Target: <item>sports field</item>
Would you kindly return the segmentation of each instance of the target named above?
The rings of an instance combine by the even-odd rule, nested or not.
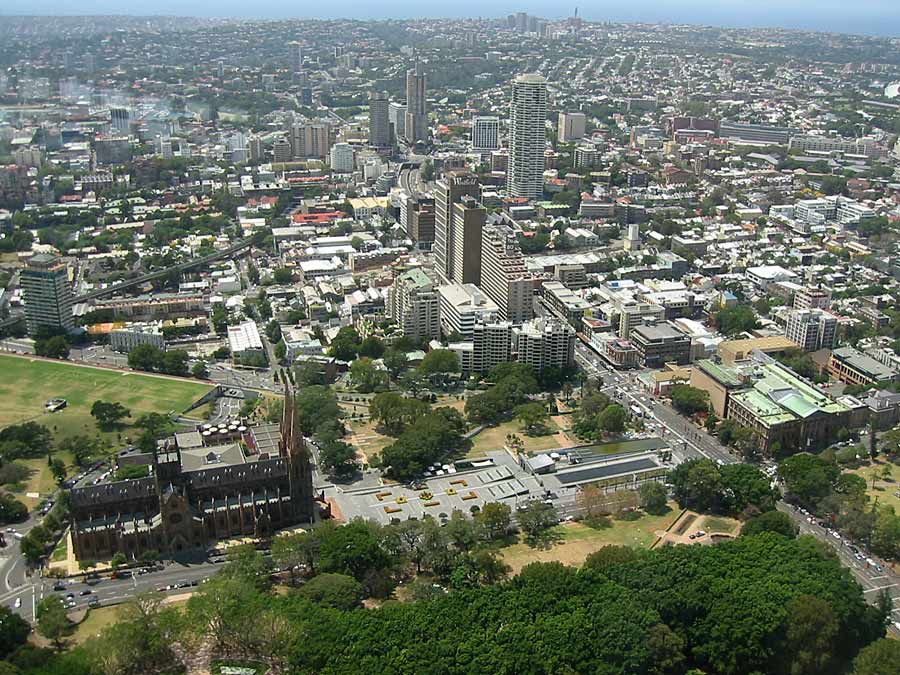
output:
[[[99,400],[120,403],[131,410],[132,418],[124,420],[126,424],[133,422],[134,418],[146,412],[180,413],[211,389],[207,384],[81,366],[63,362],[49,362],[0,354],[0,427],[32,420],[49,427],[57,439],[77,434],[97,435],[97,428],[89,412],[93,402]],[[50,398],[63,398],[67,400],[67,408],[55,413],[45,413],[44,404]]]

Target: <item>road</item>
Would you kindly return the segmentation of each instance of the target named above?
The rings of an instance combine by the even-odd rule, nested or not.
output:
[[[834,530],[828,530],[818,525],[815,519],[804,514],[795,506],[782,502],[777,505],[778,510],[788,514],[798,526],[801,535],[811,535],[831,547],[835,552],[842,565],[848,568],[862,587],[866,600],[871,603],[876,603],[881,592],[885,592],[891,598],[892,604],[891,622],[887,630],[895,637],[900,637],[900,578],[882,561],[854,553],[850,548],[851,543],[843,537],[835,536]],[[884,569],[880,571],[867,561],[871,561]]]

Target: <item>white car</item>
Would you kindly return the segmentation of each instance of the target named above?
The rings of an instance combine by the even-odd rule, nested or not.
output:
[[[18,609],[19,608],[21,607],[22,603],[22,601],[20,597],[18,599],[17,597],[14,603],[14,608]]]

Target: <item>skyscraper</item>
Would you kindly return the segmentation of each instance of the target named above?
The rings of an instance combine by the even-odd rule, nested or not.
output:
[[[116,107],[110,109],[110,129],[113,134],[118,135],[128,135],[130,131],[130,116],[127,108],[122,108]]]
[[[538,200],[543,194],[543,181],[545,138],[545,125],[547,114],[547,86],[546,79],[537,74],[524,74],[518,76],[513,83],[510,111],[509,148],[509,167],[507,173],[507,190],[511,196]]]
[[[389,105],[389,122],[392,127],[393,137],[397,139],[405,137],[405,120],[407,108],[403,103],[391,102]]]
[[[426,77],[421,64],[417,62],[415,67],[407,72],[406,88],[407,104],[404,136],[409,143],[414,143],[427,140],[428,134],[426,103]]]
[[[390,128],[389,119],[389,104],[386,94],[379,92],[371,92],[369,98],[369,144],[377,148],[387,148],[391,146]]]
[[[494,116],[475,116],[472,121],[472,125],[471,140],[473,149],[477,151],[492,151],[500,148],[499,135],[499,119]]]
[[[486,210],[473,196],[463,195],[459,202],[452,205],[452,237],[453,247],[450,253],[453,259],[451,280],[459,283],[481,285],[481,256],[482,234],[486,219]]]
[[[297,73],[302,71],[303,67],[303,62],[302,45],[298,42],[295,41],[288,43],[288,50],[289,66],[292,73]]]
[[[476,199],[480,197],[478,180],[473,174],[463,173],[447,173],[442,179],[437,182],[435,192],[435,242],[433,247],[435,264],[435,268],[444,281],[449,281],[455,279],[455,264],[454,253],[455,249],[453,220],[453,206],[461,201],[462,197],[466,195]]]
[[[33,337],[40,327],[71,330],[75,323],[72,315],[73,295],[68,279],[67,266],[59,257],[47,254],[37,254],[29,260],[20,277],[20,282],[23,293],[28,331]]]
[[[400,275],[389,289],[385,308],[387,316],[395,320],[405,335],[416,341],[435,339],[440,338],[439,309],[439,301],[437,287],[429,276],[420,268],[413,268]]]
[[[331,129],[329,123],[315,122],[293,125],[290,140],[294,158],[303,158],[312,157],[323,158],[328,155],[330,148]]]

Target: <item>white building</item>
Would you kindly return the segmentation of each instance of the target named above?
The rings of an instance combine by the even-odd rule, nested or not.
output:
[[[109,336],[110,346],[113,350],[122,353],[128,353],[137,346],[146,344],[165,350],[165,340],[159,323],[145,324],[134,323],[111,331]]]
[[[230,350],[234,359],[240,359],[247,356],[264,356],[264,348],[258,328],[254,321],[246,321],[234,326],[228,326],[228,338]]]
[[[837,333],[837,318],[832,314],[819,310],[793,310],[788,315],[785,332],[786,337],[800,346],[804,352],[811,352],[820,349],[830,349],[834,347]]]
[[[574,365],[574,354],[575,332],[573,328],[564,322],[548,318],[539,318],[525,323],[520,327],[513,329],[513,339],[517,362],[530,365],[537,373],[549,368],[567,369]]]
[[[509,150],[509,165],[507,173],[507,191],[512,196],[536,200],[542,197],[543,189],[544,154],[546,137],[547,99],[547,80],[538,74],[524,74],[518,76],[513,83],[510,111]]]
[[[462,336],[462,340],[469,341],[473,339],[474,326],[478,323],[491,323],[497,321],[499,316],[499,308],[495,302],[473,284],[452,283],[438,287],[440,314],[441,331],[446,335],[457,333]]]
[[[342,142],[333,145],[330,152],[330,164],[333,172],[338,173],[353,173],[355,166],[354,160],[355,156],[353,148],[350,144]]]
[[[438,294],[431,278],[420,268],[413,268],[398,276],[388,291],[386,306],[386,315],[396,321],[404,335],[416,341],[436,339],[440,338],[440,315]]]

